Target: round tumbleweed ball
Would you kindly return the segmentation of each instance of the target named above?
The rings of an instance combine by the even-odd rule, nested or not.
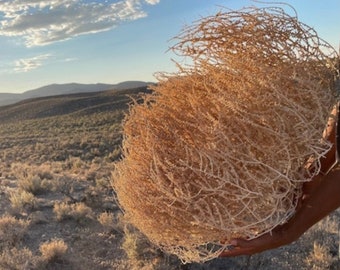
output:
[[[329,46],[321,50],[321,42],[313,30],[278,8],[249,8],[238,11],[220,12],[213,16],[202,19],[186,29],[177,37],[178,42],[172,49],[180,55],[191,58],[191,66],[181,66],[178,73],[163,77],[153,89],[153,94],[146,96],[143,103],[132,106],[124,123],[123,159],[116,164],[113,184],[119,201],[128,219],[155,244],[168,252],[175,254],[185,262],[197,261],[201,262],[217,257],[224,247],[222,240],[226,243],[234,237],[254,238],[269,231],[288,220],[294,212],[304,182],[309,180],[319,169],[318,159],[329,150],[330,144],[321,138],[331,109],[335,102],[334,75],[331,56],[325,50],[334,53]],[[314,160],[308,172],[305,167],[307,160]]]

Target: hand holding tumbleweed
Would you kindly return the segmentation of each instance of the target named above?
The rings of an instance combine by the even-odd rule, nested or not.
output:
[[[325,156],[320,159],[321,166],[319,174],[313,177],[310,182],[306,182],[303,187],[302,195],[300,198],[300,202],[293,217],[288,220],[285,224],[278,226],[271,231],[257,238],[251,240],[239,239],[234,239],[230,242],[231,246],[219,255],[222,257],[226,257],[242,255],[249,255],[282,246],[290,243],[296,240],[307,230],[316,223],[340,206],[340,173],[338,161],[340,134],[338,133],[340,121],[339,112],[334,109],[331,114],[335,118],[331,117],[325,130],[324,138],[328,140],[332,143],[332,148]]]
[[[219,255],[222,257],[226,257],[242,255],[249,255],[282,246],[290,243],[296,240],[307,230],[313,225],[333,211],[340,207],[340,169],[336,170],[333,170],[326,175],[321,177],[321,184],[303,203],[292,218],[287,223],[278,226],[271,231],[257,238],[251,240],[239,239],[235,239],[230,242],[232,248],[227,249]]]
[[[333,61],[337,56],[335,51],[320,39],[313,30],[279,8],[248,8],[240,11],[221,12],[213,16],[200,20],[177,37],[179,41],[173,48],[178,54],[191,58],[191,66],[180,66],[180,72],[171,76],[164,76],[154,88],[154,94],[146,96],[143,104],[132,106],[124,124],[123,160],[116,164],[114,184],[118,199],[128,219],[154,243],[169,253],[175,254],[185,262],[197,261],[201,262],[218,257],[233,238],[255,239],[284,225],[296,212],[303,185],[318,174],[320,169],[320,158],[330,150],[331,142],[322,139],[322,133],[330,111],[335,102],[335,94]],[[306,174],[300,170],[311,157],[313,161]]]

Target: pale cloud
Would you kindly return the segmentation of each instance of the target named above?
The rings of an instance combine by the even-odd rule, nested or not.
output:
[[[161,1],[159,0],[145,0],[145,2],[149,3],[147,4],[155,5],[159,3]]]
[[[22,37],[27,47],[46,45],[55,42],[69,39],[76,36],[104,31],[111,29],[123,22],[136,20],[148,16],[143,10],[143,4],[155,5],[159,3],[159,0],[127,0],[115,1],[111,0],[103,1],[65,0],[14,0],[12,1],[0,1],[0,35],[12,37]]]
[[[45,61],[51,57],[51,54],[42,54],[44,55],[40,55],[29,58],[25,58],[15,61],[14,66],[14,72],[19,73],[23,72],[27,72],[37,68],[41,66],[45,63]]]
[[[71,62],[79,60],[76,58],[66,58],[59,61],[62,62]]]

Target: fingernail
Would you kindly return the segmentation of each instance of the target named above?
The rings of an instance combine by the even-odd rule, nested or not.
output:
[[[230,244],[234,246],[238,245],[237,244],[237,241],[235,240],[231,240]]]

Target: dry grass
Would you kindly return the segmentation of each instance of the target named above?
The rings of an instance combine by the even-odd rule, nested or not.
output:
[[[19,189],[17,190],[12,192],[11,191],[9,200],[10,200],[13,211],[19,213],[23,211],[27,208],[29,209],[33,209],[36,205],[36,200],[35,196],[31,193],[27,191]]]
[[[87,218],[91,218],[93,217],[93,213],[92,209],[81,202],[79,203],[70,204],[63,202],[61,203],[56,203],[53,210],[55,214],[58,221],[61,221],[67,219],[73,219],[79,222]]]
[[[130,269],[137,270],[141,269],[145,270],[162,269],[162,270],[169,269],[170,265],[165,263],[165,262],[160,255],[156,247],[150,244],[146,238],[146,237],[132,227],[127,224],[124,229],[124,239],[122,244],[122,248],[124,251],[126,253]]]
[[[70,216],[71,212],[71,206],[66,203],[56,203],[54,206],[53,212],[54,212],[58,221],[61,221],[65,219]]]
[[[138,266],[139,261],[139,257],[143,252],[140,250],[138,250],[138,235],[126,229],[125,232],[124,243],[123,241],[122,247],[126,253],[128,258],[131,263],[137,266]]]
[[[66,243],[61,239],[54,239],[50,241],[42,244],[41,244],[39,249],[41,253],[42,258],[47,262],[52,262],[57,261],[63,259],[67,251],[68,247]]]
[[[12,216],[7,215],[0,217],[0,250],[2,250],[9,247],[13,247],[19,244],[28,229],[29,223],[28,221],[17,219]]]
[[[335,67],[333,62],[337,56],[336,51],[319,38],[313,29],[288,14],[281,8],[246,8],[239,11],[226,11],[200,20],[184,30],[177,38],[178,42],[172,49],[180,55],[191,58],[191,66],[179,66],[179,72],[162,78],[158,86],[154,87],[155,94],[146,98],[144,103],[132,107],[124,125],[123,161],[117,164],[114,184],[119,200],[129,220],[154,243],[170,253],[175,254],[186,262],[201,262],[216,258],[225,247],[221,242],[236,237],[255,238],[289,219],[294,212],[301,190],[302,184],[319,171],[319,157],[329,150],[330,144],[321,138],[330,111],[335,102]],[[308,172],[303,168],[310,157],[315,160]]]
[[[329,269],[332,264],[335,260],[335,259],[330,253],[329,247],[323,245],[316,242],[314,242],[313,249],[310,253],[308,257],[306,258],[306,262],[310,269],[317,270]]]
[[[20,249],[14,248],[10,248],[12,249],[7,249],[0,253],[0,270],[16,270],[31,269],[30,266],[35,263],[36,259],[32,254],[32,252],[27,248]]]
[[[91,208],[87,206],[83,203],[76,203],[72,205],[71,210],[71,217],[78,221],[78,222],[85,219],[89,219],[93,218],[93,212]]]
[[[117,226],[114,215],[113,213],[104,212],[99,215],[97,219],[102,226],[104,227],[107,232],[116,231]]]
[[[26,191],[36,195],[37,194],[43,190],[42,187],[42,179],[38,176],[33,176],[29,177],[23,178],[19,180],[19,187]]]

